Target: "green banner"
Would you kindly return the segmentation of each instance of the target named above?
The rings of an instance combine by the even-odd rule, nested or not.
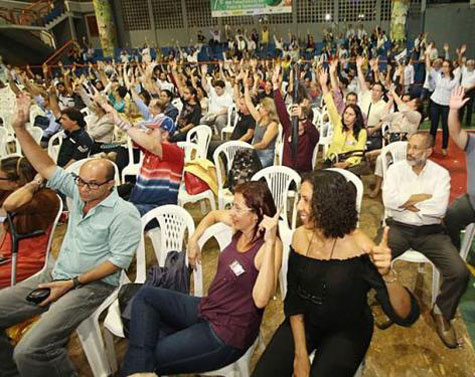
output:
[[[211,11],[213,17],[237,16],[254,15],[267,14],[288,13],[292,12],[292,0],[211,0]]]

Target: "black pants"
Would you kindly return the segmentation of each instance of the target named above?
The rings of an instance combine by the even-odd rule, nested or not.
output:
[[[464,105],[460,111],[460,118],[462,122],[466,111],[466,116],[465,125],[470,126],[471,124],[472,117],[472,113],[475,101],[475,89],[473,89],[467,92],[466,91],[466,96],[470,98],[468,102]]]
[[[457,307],[461,297],[466,290],[469,278],[469,271],[450,238],[443,230],[441,225],[438,231],[436,226],[431,226],[434,230],[429,232],[427,226],[422,227],[407,225],[388,219],[387,222],[390,228],[388,244],[392,252],[393,259],[399,256],[411,248],[425,255],[435,266],[441,274],[442,282],[436,304],[446,319],[450,320],[454,318]]]
[[[372,337],[373,329],[373,318],[369,312],[359,322],[352,323],[347,330],[314,331],[305,323],[307,347],[309,354],[316,350],[310,370],[310,377],[353,377],[364,358]],[[289,320],[285,320],[277,330],[258,363],[251,377],[289,377],[293,376],[294,344],[293,337]]]
[[[445,106],[432,102],[430,107],[431,121],[431,125],[430,132],[435,141],[439,122],[441,118],[443,135],[442,148],[446,150],[448,146],[449,136],[448,122],[449,106]]]
[[[445,225],[448,233],[452,241],[456,248],[460,251],[461,244],[460,237],[460,232],[468,225],[475,222],[475,211],[470,202],[468,194],[464,194],[456,199],[448,209],[446,214],[445,221]]]

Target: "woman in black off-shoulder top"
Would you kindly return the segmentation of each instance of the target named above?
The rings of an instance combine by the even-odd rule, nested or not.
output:
[[[391,252],[387,245],[388,228],[386,229],[381,244],[376,246],[361,230],[357,229],[356,188],[338,172],[323,170],[305,178],[301,186],[298,207],[303,225],[294,232],[289,259],[287,281],[287,292],[284,303],[285,320],[278,329],[254,370],[253,377],[317,377],[353,377],[363,359],[371,341],[373,329],[373,318],[367,302],[367,294],[370,289],[375,289],[377,298],[388,317],[399,325],[408,326],[415,322],[419,315],[419,307],[413,295],[397,281],[397,277],[390,268]],[[315,351],[313,361],[308,357]]]

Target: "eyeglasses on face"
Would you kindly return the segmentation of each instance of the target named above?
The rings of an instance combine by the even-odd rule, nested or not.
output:
[[[235,203],[232,203],[231,208],[231,210],[233,210],[237,213],[239,213],[252,212],[253,210],[249,208],[238,208]]]
[[[88,182],[84,181],[81,177],[76,174],[72,174],[75,182],[78,187],[82,187],[86,186],[89,190],[97,190],[102,186],[110,181],[110,179],[105,181],[101,183],[95,182]]]

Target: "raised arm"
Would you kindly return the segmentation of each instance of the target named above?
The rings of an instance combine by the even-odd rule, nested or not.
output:
[[[17,110],[14,118],[12,122],[12,126],[14,130],[19,143],[25,156],[39,174],[46,179],[51,179],[56,171],[57,166],[45,150],[40,147],[33,138],[30,133],[26,130],[25,125],[28,120],[31,102],[31,98],[25,93],[21,93],[17,99]]]
[[[198,242],[201,237],[206,230],[211,226],[217,223],[221,222],[229,226],[233,225],[232,224],[231,215],[229,210],[214,210],[207,214],[200,222],[194,233],[190,237],[188,245],[188,259],[191,266],[195,269],[201,262],[201,250],[199,249]]]
[[[244,77],[244,98],[247,106],[251,114],[256,121],[257,122],[259,122],[261,118],[259,112],[254,105],[251,97],[249,88],[247,84],[249,72],[247,70]]]
[[[364,60],[365,59],[361,56],[357,56],[356,61],[357,70],[358,78],[360,89],[361,92],[367,92],[369,89],[366,83],[365,77],[363,71],[362,72],[362,67]]]
[[[460,149],[465,150],[468,140],[468,135],[466,131],[462,127],[461,122],[459,116],[459,110],[468,102],[470,98],[464,98],[465,91],[463,87],[456,87],[452,92],[449,104],[450,110],[449,112],[448,123],[450,134],[450,136],[454,141]]]

